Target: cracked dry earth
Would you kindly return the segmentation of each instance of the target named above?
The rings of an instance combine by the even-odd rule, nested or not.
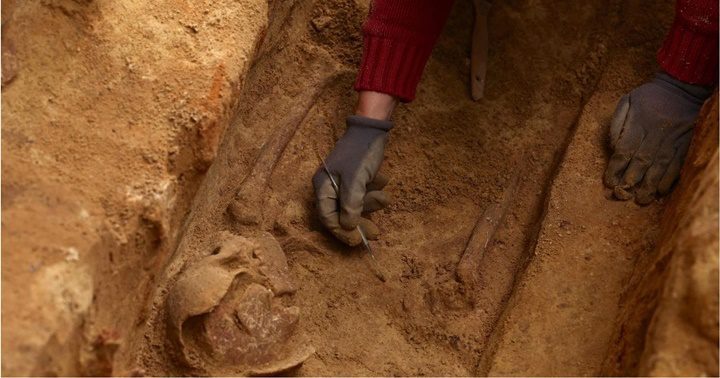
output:
[[[189,153],[200,163],[183,164],[183,150],[174,154],[174,167],[186,164],[187,171],[178,170],[174,215],[156,214],[152,205],[143,208],[139,229],[147,232],[121,248],[122,269],[109,269],[107,261],[95,263],[115,272],[104,282],[97,270],[91,284],[96,290],[74,333],[38,347],[28,344],[29,364],[22,367],[3,357],[3,372],[22,374],[29,370],[37,374],[264,375],[282,372],[301,375],[470,375],[491,372],[498,342],[494,332],[538,244],[557,241],[574,230],[569,222],[553,218],[560,230],[553,236],[540,236],[549,211],[549,192],[584,110],[606,124],[617,96],[647,78],[654,70],[653,53],[672,14],[672,3],[635,0],[622,2],[508,1],[494,3],[490,13],[491,36],[486,97],[479,102],[470,101],[468,83],[472,3],[458,1],[427,67],[415,103],[399,107],[383,170],[392,178],[387,188],[395,200],[387,209],[371,216],[385,233],[373,243],[377,264],[360,248],[347,248],[328,236],[315,217],[310,178],[344,129],[343,118],[352,112],[356,94],[350,89],[361,52],[360,26],[368,9],[368,1],[321,1],[271,2],[266,30],[247,61],[245,77],[232,91],[218,92],[233,98],[227,129],[218,133],[216,150]],[[611,210],[599,205],[591,216],[620,213],[649,219],[616,230],[611,222],[594,231],[615,234],[623,261],[653,246],[660,203],[640,210],[631,204],[613,204]],[[495,209],[490,243],[481,256],[473,256],[458,273],[458,266],[489,208]],[[597,372],[606,351],[600,346],[579,362],[576,374]],[[600,184],[602,156],[572,160]],[[559,188],[561,198],[583,198],[588,192],[584,187]],[[616,303],[609,299],[583,311],[614,314]],[[602,265],[596,273],[621,281],[626,273]],[[126,256],[142,255],[143,273],[134,273]],[[203,35],[204,26],[185,22],[183,33]],[[129,302],[110,311],[101,305],[126,296]],[[585,105],[599,87],[605,91],[600,104]],[[94,247],[97,253],[115,248],[111,238]],[[179,139],[194,152],[196,139]],[[609,326],[613,319],[600,317],[591,321]],[[608,296],[615,299],[623,288],[618,284]],[[601,150],[602,136],[589,142]],[[21,332],[2,342],[18,342]],[[547,328],[562,326],[546,318]],[[380,269],[386,282],[376,277]]]

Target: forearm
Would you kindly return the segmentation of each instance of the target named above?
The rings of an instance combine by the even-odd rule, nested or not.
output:
[[[355,85],[357,91],[370,91],[384,93],[406,103],[414,99],[416,88],[428,59],[449,14],[453,0],[374,0],[367,20],[363,26],[364,45],[362,61]]]
[[[398,102],[397,98],[388,94],[372,91],[360,91],[355,114],[372,119],[383,120],[389,120]]]

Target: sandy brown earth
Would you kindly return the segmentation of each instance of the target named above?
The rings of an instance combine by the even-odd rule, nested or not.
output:
[[[374,245],[377,264],[360,248],[347,248],[330,237],[315,218],[310,178],[343,130],[343,118],[353,110],[355,95],[351,88],[361,47],[360,27],[369,6],[367,1],[122,2],[49,0],[36,3],[3,3],[3,161],[2,372],[6,375],[96,375],[265,374],[281,371],[302,375],[598,374],[609,350],[623,342],[612,338],[621,297],[638,255],[653,249],[662,202],[643,208],[610,200],[600,181],[606,155],[604,133],[617,97],[649,77],[656,68],[653,55],[672,15],[672,3],[639,0],[603,2],[509,1],[494,3],[490,13],[491,46],[485,99],[470,101],[468,82],[472,3],[458,1],[425,73],[416,102],[399,107],[383,170],[393,179],[387,187],[396,202],[372,218],[385,232]],[[480,279],[471,283],[460,280],[455,270],[483,210],[511,195],[507,213],[476,268]],[[585,315],[582,332],[552,333],[579,312]],[[524,344],[506,335],[515,326],[522,335],[563,335]],[[532,348],[550,345],[535,361],[525,358],[526,348],[503,348],[503,340]],[[528,283],[538,292],[553,292],[553,300],[528,292]],[[602,329],[592,346],[582,341]],[[501,362],[524,361],[505,371]],[[518,190],[506,191],[518,176]],[[567,293],[559,287],[580,288]]]
[[[214,154],[238,91],[267,23],[267,3],[257,1],[197,3],[174,2],[49,1],[31,2],[2,2],[3,87],[2,92],[2,192],[3,374],[96,373],[108,372],[111,355],[139,318],[140,311],[151,292],[154,277],[170,255],[198,184]],[[93,344],[110,355],[95,357]],[[233,46],[220,50],[213,46]]]

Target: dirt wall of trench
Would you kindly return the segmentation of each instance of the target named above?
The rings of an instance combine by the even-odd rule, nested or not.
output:
[[[228,1],[135,1],[47,0],[30,2],[2,1],[2,375],[102,375],[111,373],[115,357],[129,354],[126,340],[144,324],[143,309],[159,272],[169,257],[198,186],[214,156],[225,129],[237,108],[237,95],[267,30],[270,17],[284,17],[278,3],[256,0]],[[285,2],[285,12],[293,2]]]
[[[703,107],[697,122],[692,144],[679,183],[666,208],[662,219],[660,239],[657,246],[652,252],[640,257],[622,300],[614,340],[604,364],[603,374],[614,375],[664,376],[718,376],[718,181],[718,97],[717,92]]]

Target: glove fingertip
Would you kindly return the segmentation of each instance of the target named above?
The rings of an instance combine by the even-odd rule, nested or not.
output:
[[[367,193],[363,200],[363,213],[369,213],[377,211],[382,209],[386,207],[391,201],[391,197],[386,193],[382,191],[376,190]]]
[[[360,221],[360,212],[350,212],[343,210],[340,214],[339,221],[342,228],[346,230],[352,230],[357,227]]]
[[[674,185],[677,178],[677,176],[673,176],[669,175],[666,174],[660,181],[658,185],[658,193],[663,196],[669,194],[672,190]]]
[[[388,184],[390,180],[389,176],[386,175],[382,173],[378,172],[375,176],[375,178],[369,183],[367,187],[368,191],[381,190]]]
[[[349,246],[353,247],[361,244],[362,240],[360,236],[356,230],[352,231],[347,231],[343,230],[339,232],[334,232],[334,234],[338,240]]]
[[[607,167],[605,173],[604,181],[607,187],[614,188],[619,185],[627,167],[630,161],[630,156],[626,154],[622,153],[616,152],[611,157]]]
[[[611,169],[611,167],[608,167],[605,172],[604,175],[603,181],[606,187],[611,188],[613,188],[619,184],[619,180],[618,179],[614,174],[614,173]]]
[[[616,186],[613,190],[613,194],[615,198],[622,201],[626,201],[633,198],[633,193],[630,189],[629,187],[620,186]]]
[[[373,222],[365,218],[361,218],[360,227],[363,231],[366,237],[371,240],[377,240],[380,234],[381,234],[380,230],[377,225]]]
[[[638,205],[644,206],[648,205],[654,201],[655,199],[655,191],[645,190],[644,190],[636,192],[635,201]]]

